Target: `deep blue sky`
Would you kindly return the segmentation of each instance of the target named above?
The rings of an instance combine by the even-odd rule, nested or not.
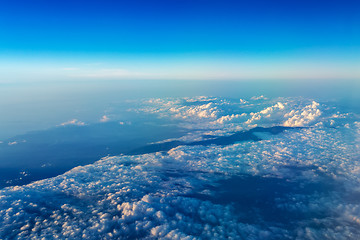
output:
[[[146,60],[150,63],[153,56],[173,56],[184,54],[188,56],[212,56],[216,59],[220,56],[241,57],[242,61],[247,58],[268,59],[291,55],[292,60],[296,60],[296,56],[304,54],[311,58],[316,57],[327,60],[332,59],[335,66],[338,59],[346,59],[344,65],[358,61],[360,50],[360,1],[310,1],[306,0],[264,1],[255,0],[239,1],[186,0],[146,1],[133,0],[123,1],[71,1],[63,0],[41,1],[35,0],[27,1],[5,0],[0,2],[0,57],[3,62],[17,56],[41,56],[45,54],[54,58],[59,57],[71,59],[75,56],[92,56],[95,60],[97,55],[116,57],[126,60],[123,56],[151,56]]]

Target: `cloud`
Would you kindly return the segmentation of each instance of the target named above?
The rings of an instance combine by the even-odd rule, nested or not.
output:
[[[267,98],[263,96],[265,95],[259,95],[261,96],[254,96],[250,99],[253,100],[259,100],[263,99],[266,100]]]
[[[110,119],[107,115],[103,115],[101,119],[100,118],[100,122],[106,122],[110,121]]]
[[[82,126],[86,125],[84,122],[80,121],[77,119],[74,119],[70,120],[66,122],[60,124],[57,126],[64,126],[71,125]]]
[[[9,146],[16,145],[20,143],[25,143],[28,141],[24,140],[15,140],[17,141],[12,141],[8,142],[8,144]],[[0,144],[2,143],[4,142],[0,142]]]
[[[253,113],[255,112],[250,113],[251,117],[251,118],[246,121],[245,124],[254,124],[254,122],[263,121],[265,117],[265,121],[270,121],[274,119],[278,119],[285,109],[284,104],[280,103],[282,102],[278,102],[272,106],[266,108],[258,112]]]
[[[0,191],[0,237],[34,238],[52,236],[60,238],[109,239],[114,238],[158,238],[162,239],[207,238],[236,238],[240,235],[248,239],[277,239],[287,236],[291,238],[306,239],[310,236],[325,238],[331,234],[339,239],[350,239],[360,233],[356,225],[360,215],[360,205],[339,199],[336,192],[332,195],[320,190],[291,193],[292,189],[281,195],[274,194],[274,198],[265,201],[274,201],[274,209],[280,214],[296,215],[301,218],[301,224],[288,224],[275,222],[265,217],[267,206],[255,205],[254,216],[242,217],[233,204],[217,203],[210,199],[220,199],[220,193],[226,191],[226,187],[216,190],[220,180],[239,174],[247,174],[264,178],[264,182],[275,181],[269,175],[276,176],[276,179],[284,179],[283,184],[299,181],[303,184],[312,184],[323,180],[321,175],[335,173],[339,170],[354,167],[355,152],[343,149],[352,143],[335,144],[343,133],[333,129],[329,133],[315,129],[302,129],[289,134],[279,135],[267,141],[249,142],[222,147],[185,146],[172,149],[166,154],[157,153],[133,156],[106,157],[94,164],[78,167],[60,176],[21,187],[12,187]],[[355,187],[359,180],[351,180],[354,173],[343,171]],[[290,171],[289,166],[304,167],[302,171]],[[327,212],[336,218],[329,218],[320,212]],[[260,224],[249,221],[250,217],[255,217]],[[213,186],[209,192],[203,191],[208,185]],[[334,160],[334,153],[339,153]],[[196,197],[200,192],[203,197]],[[322,137],[314,138],[315,134]],[[331,225],[338,226],[335,230]],[[249,184],[246,189],[252,189]],[[318,170],[313,171],[311,166]]]
[[[229,122],[235,119],[245,117],[248,115],[245,113],[241,113],[243,114],[234,114],[223,116],[217,119],[216,122],[220,123],[221,124],[226,123],[224,122]]]
[[[201,136],[205,131],[217,134],[230,134],[235,127],[247,127],[246,120],[264,126],[268,124],[281,124],[297,116],[291,123],[299,122],[313,126],[309,128],[290,129],[280,134],[272,135],[261,141],[248,141],[222,146],[179,146],[168,151],[131,156],[106,156],[93,164],[77,167],[62,175],[23,186],[15,186],[0,190],[0,239],[11,239],[51,238],[92,239],[239,239],[312,239],[355,239],[359,236],[360,202],[357,198],[360,192],[359,134],[360,123],[346,115],[342,119],[348,125],[332,127],[316,125],[320,121],[330,120],[336,110],[308,99],[269,99],[265,101],[249,100],[245,103],[219,98],[202,98],[154,99],[143,102],[142,110],[164,117],[175,118],[195,130],[199,122],[207,127],[196,131],[192,137]],[[199,114],[205,110],[209,117]],[[76,119],[68,122],[78,123]]]
[[[285,117],[291,117],[285,121],[283,125],[286,126],[295,127],[299,127],[304,126],[309,123],[313,121],[321,115],[321,111],[318,109],[319,105],[319,103],[312,101],[313,102],[309,105],[305,106],[302,110],[293,111],[295,110],[293,110],[285,115]]]
[[[268,99],[263,96],[250,99],[238,99],[240,100],[200,96],[188,98],[175,98],[149,99],[142,101],[143,105],[135,111],[150,113],[171,120],[175,119],[180,120],[179,125],[184,128],[196,130],[203,130],[203,134],[214,134],[218,136],[225,135],[230,132],[245,130],[259,126],[267,127],[276,126],[301,127],[308,126],[329,126],[336,127],[345,125],[350,117],[355,118],[347,113],[339,112],[339,109],[331,108],[325,104],[320,104],[312,99],[300,98],[278,98]],[[194,131],[193,139],[199,139],[199,133]],[[186,137],[191,140],[191,135]]]
[[[186,108],[170,108],[169,111],[175,113],[175,117],[186,118],[190,117],[207,118],[214,118],[217,116],[218,110],[217,112],[217,107],[215,106],[210,102],[210,103],[205,104],[187,108],[184,112],[183,110]]]

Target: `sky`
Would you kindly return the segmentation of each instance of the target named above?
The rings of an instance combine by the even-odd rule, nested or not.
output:
[[[128,1],[72,1],[64,0],[44,1],[36,0],[30,1],[4,0],[0,4],[0,83],[31,81],[55,81],[101,79],[227,79],[235,80],[250,79],[360,79],[360,2],[347,0],[337,1],[311,1],[305,0],[269,1],[189,0],[145,1],[136,0]]]

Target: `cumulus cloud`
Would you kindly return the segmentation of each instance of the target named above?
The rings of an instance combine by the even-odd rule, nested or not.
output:
[[[269,118],[274,118],[274,114],[277,119],[279,116],[283,111],[285,107],[284,106],[281,102],[277,102],[275,105],[268,107],[258,112],[253,113],[255,112],[250,113],[251,117],[251,118],[246,121],[245,124],[252,124],[257,121],[263,120],[265,118],[271,119]]]
[[[290,127],[325,126],[337,127],[346,125],[350,115],[346,113],[341,112],[337,109],[306,98],[280,98],[268,99],[263,96],[241,100],[200,96],[201,97],[183,98],[176,98],[150,99],[143,101],[143,105],[135,111],[154,114],[161,118],[165,118],[181,120],[178,124],[182,127],[189,129],[204,130],[204,132],[212,132],[219,136],[232,132],[249,129],[259,126],[268,127],[281,125]],[[263,98],[263,102],[258,100]],[[199,137],[194,135],[194,139]]]
[[[285,117],[289,117],[290,118],[286,120],[283,125],[285,126],[296,127],[303,126],[313,121],[318,117],[321,115],[321,111],[318,109],[319,103],[318,103],[314,101],[309,105],[305,106],[302,110],[293,111],[295,110],[293,110],[285,115]]]
[[[106,122],[110,121],[110,119],[107,115],[103,115],[100,120],[100,122]]]
[[[84,122],[80,121],[77,119],[74,119],[70,120],[66,122],[60,124],[57,126],[64,126],[71,125],[82,126],[86,125]]]
[[[266,100],[267,98],[263,95],[259,95],[261,96],[254,96],[250,99],[253,100],[258,100],[262,99]]]
[[[358,156],[357,152],[349,150],[349,143],[337,143],[343,133],[334,129],[329,132],[312,129],[301,129],[289,134],[279,135],[266,141],[248,142],[223,147],[185,146],[172,149],[166,154],[157,153],[134,156],[106,157],[94,164],[75,168],[61,176],[41,181],[22,187],[12,187],[0,191],[0,212],[1,230],[0,237],[39,238],[37,237],[80,238],[84,239],[139,238],[181,239],[188,238],[236,238],[240,236],[249,239],[277,239],[286,236],[290,238],[307,239],[310,234],[324,239],[330,234],[339,239],[347,239],[360,233],[355,225],[360,217],[360,205],[339,199],[337,193],[329,194],[319,190],[312,192],[298,190],[293,193],[291,189],[285,194],[276,196],[266,201],[274,201],[274,209],[283,214],[302,216],[301,224],[290,227],[284,223],[274,222],[261,215],[267,212],[258,205],[254,205],[257,219],[260,224],[250,222],[239,214],[233,204],[219,203],[215,201],[226,188],[216,190],[217,181],[239,174],[246,174],[272,180],[268,176],[276,176],[276,179],[284,179],[283,184],[299,181],[304,184],[322,181],[322,177],[324,173],[330,176],[340,170],[347,174],[347,180],[355,185],[359,183],[359,174],[347,171],[354,166],[354,158]],[[328,211],[337,218],[322,217],[319,213]],[[209,185],[213,185],[213,190],[203,191]],[[303,171],[289,171],[296,166]],[[203,192],[201,199],[194,194]],[[305,217],[312,213],[317,218]],[[327,226],[338,225],[336,229]],[[322,138],[313,138],[316,134]]]
[[[222,116],[216,120],[216,122],[222,124],[226,122],[229,122],[235,119],[247,116],[247,114],[245,113],[241,113],[243,114],[234,114]]]
[[[160,117],[176,118],[196,130],[199,120],[205,130],[197,129],[192,137],[200,137],[205,131],[217,134],[229,134],[237,127],[246,127],[250,124],[267,125],[281,125],[287,122],[292,126],[309,125],[313,127],[289,129],[280,134],[272,135],[261,141],[246,141],[224,146],[182,146],[163,152],[131,156],[106,156],[93,164],[77,167],[62,175],[23,186],[15,186],[0,190],[0,239],[37,239],[46,238],[97,239],[237,239],[346,239],[356,239],[359,235],[360,203],[357,199],[360,182],[359,144],[360,122],[345,116],[346,124],[328,128],[316,124],[320,121],[332,119],[334,112],[329,112],[318,103],[304,99],[271,99],[255,105],[252,99],[246,103],[217,98],[200,97],[187,99],[153,99],[143,103],[142,110],[156,114]]]

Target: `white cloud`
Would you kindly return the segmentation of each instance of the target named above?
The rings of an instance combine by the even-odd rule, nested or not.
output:
[[[263,95],[259,95],[261,96],[254,96],[250,99],[253,100],[258,100],[262,99],[266,100],[267,98]]]
[[[285,121],[283,125],[285,126],[294,127],[301,127],[313,121],[321,115],[321,111],[318,109],[319,103],[313,101],[311,104],[306,106],[301,110],[294,111],[293,109],[289,114],[285,114],[285,117],[291,117]]]
[[[285,107],[284,106],[281,102],[277,102],[275,105],[268,107],[258,112],[252,113],[254,112],[250,113],[251,116],[253,116],[244,123],[247,124],[254,124],[254,122],[261,121],[263,121],[265,117],[265,121],[270,121],[274,119],[279,119],[281,113],[281,116],[283,112]]]
[[[236,238],[240,235],[249,239],[277,239],[286,235],[291,238],[306,239],[310,234],[324,239],[330,234],[340,239],[350,239],[360,233],[358,228],[352,227],[360,217],[360,204],[356,204],[339,199],[337,195],[315,193],[292,194],[292,190],[274,199],[279,212],[297,215],[325,212],[338,217],[330,218],[318,216],[314,218],[304,218],[299,225],[294,225],[290,228],[262,217],[263,211],[260,206],[256,211],[258,220],[263,224],[250,223],[239,215],[232,204],[219,204],[186,195],[200,192],[204,185],[216,185],[218,180],[240,174],[246,174],[263,177],[271,175],[290,183],[298,180],[304,184],[321,181],[323,173],[330,175],[340,170],[346,173],[345,177],[355,186],[359,183],[359,173],[347,171],[354,167],[354,157],[358,157],[358,152],[349,150],[350,143],[337,143],[343,133],[333,129],[328,132],[315,129],[302,129],[289,134],[279,135],[266,141],[246,142],[223,147],[185,146],[170,150],[167,155],[158,153],[133,156],[107,157],[91,165],[78,167],[58,177],[41,181],[22,187],[13,187],[0,191],[0,237],[45,237],[50,235],[61,238],[81,236],[81,238],[125,238],[130,236],[145,239],[150,237],[182,239],[187,238]],[[310,170],[290,171],[288,166],[307,167],[313,166],[321,172]],[[213,193],[218,200],[217,190],[211,190],[203,195],[211,197]],[[336,229],[327,226],[338,225]],[[167,175],[167,172],[180,175]]]
[[[229,122],[235,119],[245,117],[248,115],[245,113],[241,113],[243,114],[234,114],[223,116],[222,116],[215,121],[221,124],[226,123],[224,122]]]
[[[189,101],[182,99],[153,99],[144,103],[143,110],[163,117],[176,118],[194,129],[202,124],[203,130],[199,129],[190,137],[201,137],[202,133],[229,134],[237,127],[247,127],[246,121],[262,126],[279,125],[285,122],[307,124],[313,127],[288,130],[281,134],[271,135],[261,141],[247,141],[225,146],[180,146],[165,153],[156,153],[131,156],[118,156],[106,157],[93,164],[77,167],[62,175],[23,186],[15,186],[0,190],[0,238],[66,238],[99,239],[154,238],[163,239],[236,239],[240,237],[247,239],[355,239],[359,236],[360,202],[350,196],[358,196],[360,181],[359,144],[360,123],[344,115],[345,126],[330,127],[315,125],[331,117],[334,113],[316,102],[305,99],[271,99],[255,105],[253,100],[244,103],[221,99],[198,98]],[[234,176],[238,177],[235,188],[228,190],[229,186],[220,182],[231,180]],[[262,185],[256,186],[256,181],[269,183],[268,194],[261,195]],[[246,177],[254,179],[251,183],[246,182]],[[204,109],[208,117],[200,114]],[[227,198],[221,196],[229,190]],[[279,181],[278,186],[270,183]],[[68,122],[78,123],[76,119]],[[230,201],[233,196],[237,201]]]
[[[86,125],[84,122],[80,121],[77,119],[74,119],[70,120],[66,122],[59,124],[58,126],[74,125],[78,126],[82,126]]]
[[[279,126],[297,127],[310,126],[331,126],[335,127],[345,125],[349,117],[348,113],[341,113],[337,108],[330,108],[323,104],[322,105],[310,99],[300,98],[278,98],[265,100],[263,96],[260,97],[265,101],[258,101],[259,97],[254,100],[245,100],[239,101],[222,98],[217,98],[200,96],[191,98],[176,98],[154,99],[143,101],[143,106],[135,111],[142,112],[151,113],[163,118],[176,119],[181,120],[179,126],[189,129],[202,129],[207,132],[210,131],[216,131],[216,135],[226,135],[226,132],[232,132],[244,130],[260,126],[264,127]],[[200,138],[194,135],[194,139]],[[338,121],[333,119],[342,119]]]
[[[106,122],[110,121],[110,119],[107,115],[103,115],[101,119],[100,118],[100,122]]]

